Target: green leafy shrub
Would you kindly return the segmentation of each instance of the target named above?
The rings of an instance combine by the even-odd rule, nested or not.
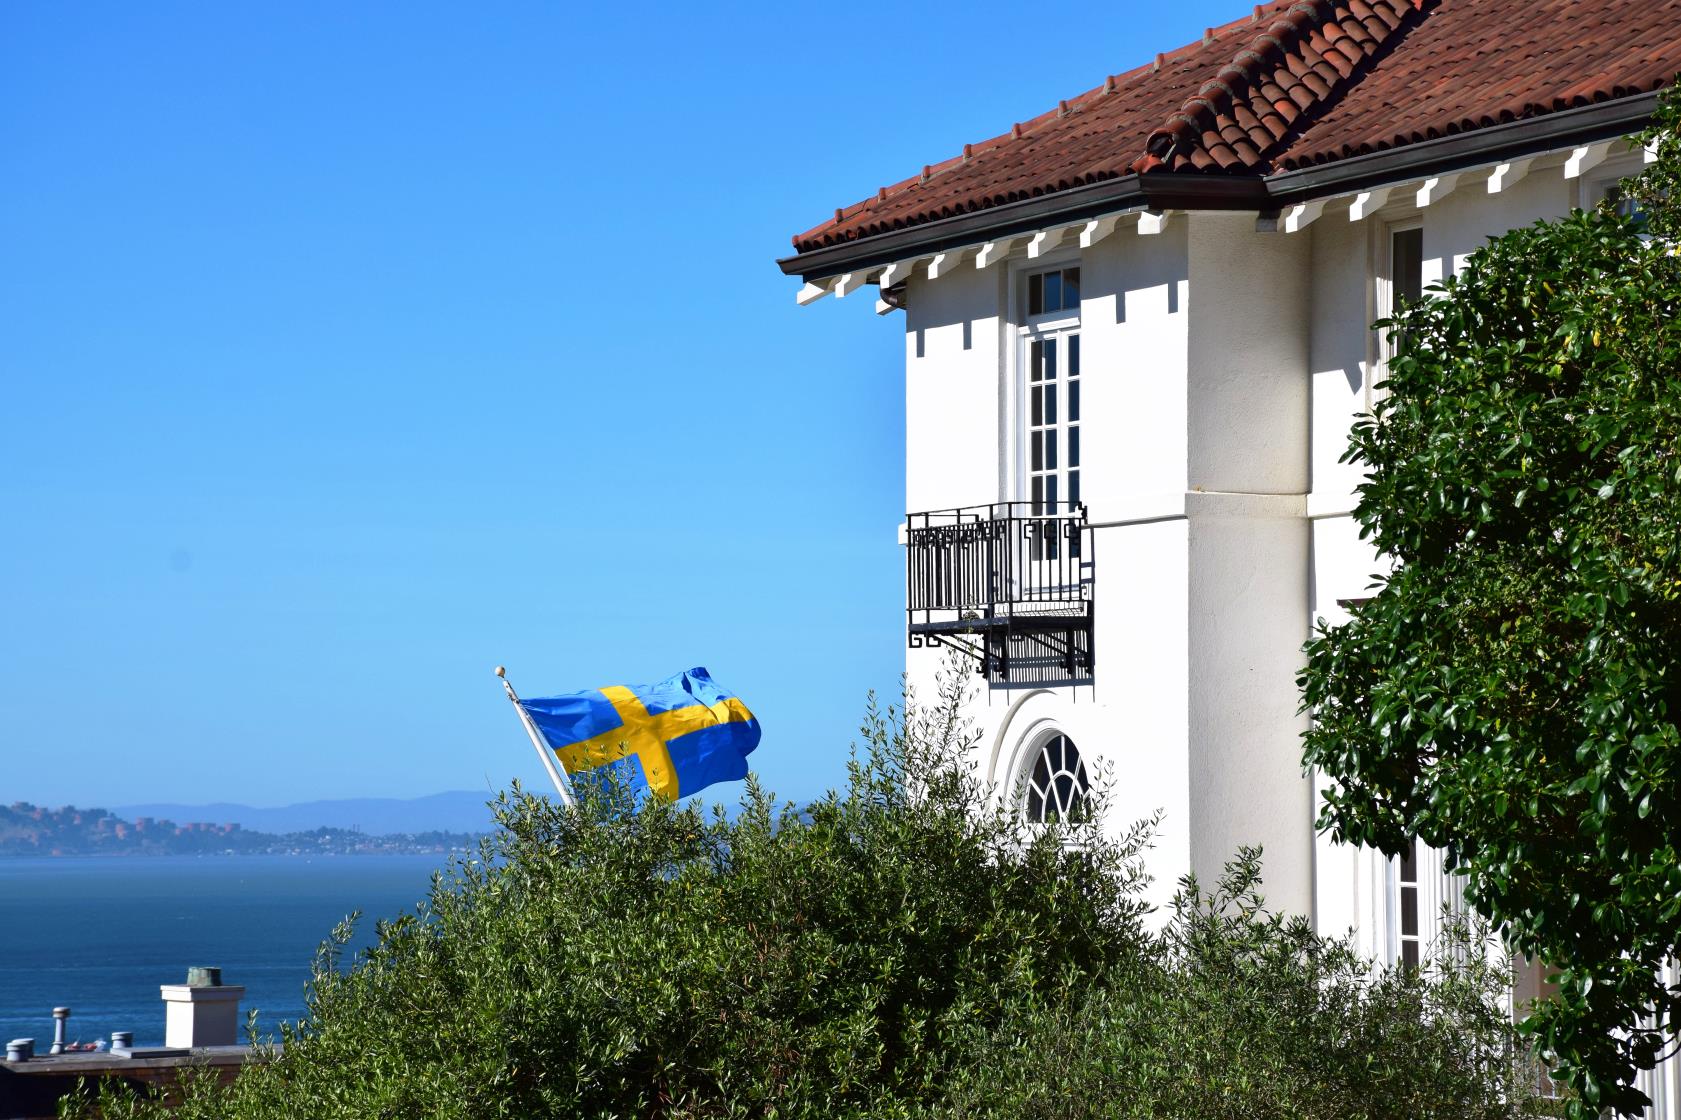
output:
[[[1420,969],[1376,969],[1344,940],[1317,936],[1306,919],[1268,913],[1259,892],[1259,850],[1248,850],[1229,866],[1218,888],[1205,894],[1192,879],[1183,884],[1166,927],[1151,940],[1150,967],[1121,984],[1101,983],[1060,1002],[1035,1004],[1022,1019],[995,1031],[972,1071],[930,1115],[948,1118],[1011,1117],[1026,1120],[1201,1120],[1476,1120],[1554,1114],[1555,1103],[1535,1097],[1540,1067],[1514,1055],[1514,1032],[1505,1006],[1511,977],[1503,962],[1485,956],[1486,937],[1457,919]]]
[[[934,710],[871,711],[847,788],[802,809],[777,805],[751,782],[738,818],[652,803],[631,806],[614,788],[586,789],[577,812],[517,792],[498,805],[502,829],[478,857],[441,874],[418,911],[379,925],[377,945],[340,969],[348,928],[338,929],[316,965],[306,1021],[283,1030],[283,1049],[224,1087],[192,1082],[176,1115],[185,1120],[278,1120],[282,1118],[1160,1116],[1390,1115],[1356,1110],[1361,1093],[1391,1091],[1418,1117],[1518,1115],[1522,1093],[1500,1111],[1508,1036],[1469,993],[1481,975],[1363,980],[1366,966],[1346,950],[1261,911],[1252,861],[1235,868],[1223,894],[1205,899],[1190,885],[1165,933],[1150,933],[1139,864],[1149,824],[1109,839],[1094,820],[1033,827],[998,806],[962,764],[973,738],[958,719],[960,687],[951,682]],[[109,1119],[160,1116],[159,1103],[109,1088],[66,1112]]]

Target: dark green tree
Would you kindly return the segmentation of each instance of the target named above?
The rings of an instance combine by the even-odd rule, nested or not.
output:
[[[1304,758],[1334,780],[1320,822],[1339,837],[1397,854],[1413,837],[1444,850],[1473,907],[1504,933],[1510,946],[1557,969],[1558,995],[1540,1004],[1523,1028],[1580,1098],[1576,1114],[1633,1113],[1647,1103],[1633,1082],[1675,1045],[1681,989],[1664,984],[1661,969],[1681,947],[1681,459],[1681,151],[1674,98],[1660,109],[1656,163],[1623,185],[1620,201],[1495,238],[1432,295],[1380,325],[1396,342],[1385,398],[1355,427],[1347,457],[1368,471],[1355,513],[1363,535],[1395,566],[1345,624],[1322,631],[1308,646],[1302,699],[1314,718]]]

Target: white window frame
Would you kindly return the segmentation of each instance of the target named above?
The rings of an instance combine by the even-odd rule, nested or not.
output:
[[[1030,729],[1024,739],[1025,745],[1019,756],[1011,777],[1010,796],[1016,800],[1012,808],[1029,824],[1040,825],[1050,823],[1045,821],[1034,821],[1029,815],[1029,800],[1032,790],[1031,784],[1032,774],[1041,756],[1053,739],[1060,738],[1073,747],[1078,759],[1079,768],[1075,777],[1084,776],[1084,785],[1077,788],[1081,801],[1088,801],[1092,794],[1092,762],[1065,728],[1049,722],[1041,723]]]
[[[1606,197],[1607,192],[1625,178],[1637,174],[1647,166],[1642,150],[1637,149],[1609,156],[1598,166],[1578,180],[1574,202],[1577,208],[1590,210]]]
[[[1450,884],[1456,880],[1447,874],[1442,851],[1414,839],[1416,883],[1411,885],[1416,888],[1418,927],[1415,937],[1418,945],[1420,964],[1425,960],[1432,944],[1442,935],[1442,911],[1446,906],[1458,914],[1464,907]],[[1387,858],[1385,916],[1387,928],[1384,944],[1390,964],[1401,964],[1403,957],[1401,857]]]
[[[1009,319],[1012,325],[1008,357],[1008,430],[1006,438],[1006,484],[1004,501],[1031,501],[1031,468],[1029,452],[1029,355],[1031,342],[1081,333],[1082,311],[1065,309],[1034,316],[1027,315],[1028,276],[1074,267],[1081,269],[1081,309],[1086,299],[1085,268],[1081,252],[1077,250],[1049,254],[1040,258],[1011,262],[1007,279]]]
[[[1421,211],[1380,222],[1375,232],[1379,243],[1373,248],[1376,266],[1373,270],[1372,306],[1368,311],[1368,323],[1387,318],[1392,314],[1396,285],[1394,275],[1394,237],[1398,233],[1425,229]],[[1365,387],[1365,407],[1368,412],[1388,394],[1377,386],[1387,379],[1392,352],[1386,331],[1370,329],[1369,372]],[[1423,287],[1423,253],[1421,244],[1420,260],[1421,292]]]

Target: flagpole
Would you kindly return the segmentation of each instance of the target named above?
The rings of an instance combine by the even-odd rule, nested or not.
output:
[[[553,753],[519,700],[513,688],[506,678],[504,666],[496,666],[495,671],[529,736],[533,746],[550,777],[564,805],[570,809],[574,804],[573,795],[553,759]]]

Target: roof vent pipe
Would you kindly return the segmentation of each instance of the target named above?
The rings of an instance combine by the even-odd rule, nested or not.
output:
[[[12,1040],[7,1045],[7,1060],[14,1062],[23,1062],[31,1060],[33,1056],[34,1038],[21,1038]]]
[[[55,1055],[64,1053],[66,1042],[67,1021],[71,1014],[71,1009],[67,1007],[55,1007],[52,1011],[52,1015],[55,1021],[54,1042],[48,1054]]]

